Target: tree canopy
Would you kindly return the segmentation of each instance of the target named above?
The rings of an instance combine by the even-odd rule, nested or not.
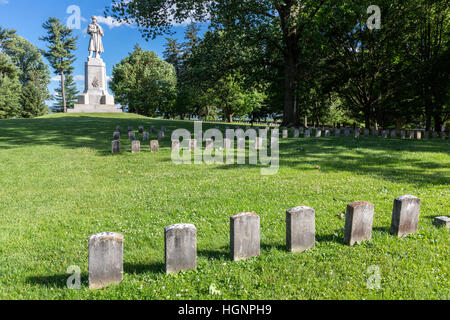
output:
[[[197,21],[207,21],[209,30],[200,39],[194,24],[189,27],[186,36],[187,42],[182,46],[169,37],[165,58],[176,67],[178,80],[176,114],[180,116],[191,115],[214,117],[222,112],[222,118],[232,120],[232,114],[253,117],[282,117],[285,126],[313,123],[317,124],[332,120],[334,116],[345,122],[373,128],[384,127],[421,126],[438,131],[449,119],[449,69],[450,11],[447,0],[380,0],[377,4],[382,17],[374,16],[371,1],[344,0],[339,3],[329,0],[279,0],[214,1],[182,0],[115,0],[105,12],[120,21],[136,22],[146,40],[173,32],[172,25],[191,19]],[[223,96],[234,102],[243,101],[241,94],[257,93],[259,102],[251,108],[230,108]]]
[[[177,80],[174,66],[162,60],[153,51],[144,51],[137,44],[134,50],[124,59],[113,68],[113,78],[110,84],[110,87],[116,97],[116,101],[129,107],[127,111],[149,116],[172,114],[176,96],[176,84]]]
[[[0,28],[0,53],[2,54],[0,70],[0,77],[3,77],[2,86],[2,90],[6,96],[2,97],[3,107],[2,117],[24,117],[28,118],[42,115],[48,112],[45,102],[50,96],[47,87],[50,81],[50,72],[48,67],[44,62],[40,50],[35,46],[25,39],[21,37],[13,30]]]
[[[73,70],[72,64],[76,59],[73,53],[76,49],[77,37],[73,35],[73,30],[61,23],[59,19],[51,17],[41,25],[47,34],[39,39],[47,43],[47,50],[42,52],[47,59],[54,70],[55,74],[60,75],[60,82],[63,111],[67,113],[67,102],[65,88],[65,74],[70,74]]]

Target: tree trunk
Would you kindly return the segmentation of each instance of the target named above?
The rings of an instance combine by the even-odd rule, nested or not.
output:
[[[233,123],[233,114],[228,114],[228,119],[229,123]]]
[[[434,116],[434,121],[435,131],[439,133],[442,131],[442,127],[443,125],[441,117],[439,114],[435,113]]]
[[[426,96],[425,101],[425,110],[426,126],[426,130],[429,131],[431,130],[432,124],[432,102],[428,93],[425,93]],[[437,128],[434,129],[437,130]]]
[[[369,108],[366,107],[364,113],[365,123],[365,127],[366,129],[370,129],[370,113],[368,111]]]
[[[432,121],[431,114],[427,114],[427,111],[426,113],[426,131],[430,131],[431,129]]]
[[[298,1],[289,0],[287,1],[276,1],[276,7],[279,14],[283,36],[282,40],[283,44],[284,68],[284,117],[282,125],[288,127],[300,125],[299,112],[296,100],[296,94],[298,74],[297,70],[300,53],[298,47],[299,38],[297,21],[301,12],[301,7]]]
[[[295,97],[296,81],[296,77],[297,57],[293,56],[296,55],[288,49],[285,55],[285,62],[284,75],[285,79],[284,88],[284,117],[283,126],[287,126],[287,127],[299,125],[299,112],[296,101]]]
[[[65,92],[65,86],[64,75],[64,71],[61,71],[61,91],[63,103],[63,112],[66,113],[67,113],[67,108]]]

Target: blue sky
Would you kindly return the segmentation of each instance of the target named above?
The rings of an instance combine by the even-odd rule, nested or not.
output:
[[[133,51],[135,44],[139,44],[144,50],[150,50],[155,52],[162,58],[166,36],[159,37],[154,40],[145,41],[136,25],[121,25],[109,19],[104,19],[103,15],[105,7],[112,3],[109,0],[0,0],[0,26],[17,30],[17,33],[41,49],[45,49],[45,44],[38,38],[44,35],[42,23],[50,17],[56,17],[66,24],[73,12],[67,13],[68,8],[74,5],[80,7],[81,17],[81,29],[74,29],[74,33],[78,36],[78,48],[75,54],[77,59],[74,65],[74,73],[79,91],[84,91],[84,63],[87,59],[89,38],[85,31],[90,21],[90,16],[101,16],[98,21],[104,30],[103,44],[105,51],[102,56],[107,66],[107,75],[111,76],[113,66],[127,56],[129,52]],[[185,24],[174,26],[175,35],[171,36],[182,40],[184,36]],[[57,80],[51,82],[50,87],[51,94],[58,84]]]

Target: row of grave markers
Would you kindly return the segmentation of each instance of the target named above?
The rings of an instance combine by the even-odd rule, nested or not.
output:
[[[436,131],[414,130],[388,130],[390,129],[382,130],[354,128],[339,128],[317,127],[319,128],[292,127],[290,129],[292,138],[299,138],[302,134],[305,138],[309,138],[313,136],[317,138],[323,137],[330,137],[333,135],[337,137],[342,136],[350,137],[352,134],[356,139],[362,136],[367,137],[378,137],[380,136],[385,139],[389,138],[414,139],[418,140],[434,138],[433,139],[441,138],[444,141],[447,137],[446,132],[441,132],[439,135]],[[280,128],[268,127],[254,127],[246,126],[244,130],[255,129],[265,130],[268,132],[272,129],[278,129]],[[281,127],[281,135],[284,139],[289,138],[289,130],[285,127]],[[237,126],[233,129],[237,130],[242,128]],[[225,129],[229,130],[231,129],[228,125]],[[215,128],[220,129],[217,125]]]
[[[319,138],[323,136],[326,137],[331,137],[333,133],[336,138],[342,135],[348,137],[352,135],[356,138],[363,136],[367,138],[371,136],[376,137],[380,136],[385,139],[389,137],[394,139],[399,137],[402,139],[418,140],[431,138],[436,139],[440,137],[443,141],[447,137],[445,132],[438,133],[434,131],[410,130],[409,131],[403,130],[398,131],[396,130],[374,130],[355,128],[357,129],[347,128],[344,129],[338,128],[331,129],[327,128],[315,128],[314,137]],[[306,138],[313,136],[313,128],[291,128],[291,136],[294,138],[299,138],[301,134]],[[282,128],[281,130],[282,138],[289,138],[289,132],[287,128]]]
[[[138,131],[142,136],[142,141],[146,141],[150,140],[150,133],[146,131],[144,131],[144,127],[143,126],[139,126]],[[136,140],[136,136],[134,130],[132,126],[128,126],[128,136],[129,140]],[[115,131],[113,134],[113,139],[116,140],[120,140],[121,128],[120,126],[117,126]],[[166,128],[165,129],[164,125],[158,133],[158,140],[163,140],[165,136]],[[155,126],[151,126],[151,133],[154,135],[157,131]]]
[[[89,289],[100,289],[113,284],[120,284],[123,279],[123,235],[118,233],[101,233],[89,237]],[[165,270],[167,274],[183,271],[193,270],[197,269],[197,228],[191,224],[177,224],[165,228]],[[230,217],[230,244],[231,258],[235,261],[260,256],[260,218],[255,212],[245,212]],[[289,252],[298,253],[314,248],[316,231],[315,220],[315,210],[309,207],[301,206],[286,211],[286,247]],[[359,201],[348,204],[346,212],[344,243],[351,246],[371,239],[374,214],[374,204],[364,201]],[[393,209],[391,225],[391,233],[399,238],[417,232],[418,226],[421,200],[415,196],[405,195],[395,199]],[[435,224],[450,227],[450,217],[436,217]]]
[[[142,141],[150,141],[150,152],[159,152],[159,141],[163,140],[165,136],[166,129],[164,125],[158,133],[158,140],[150,140],[150,133],[144,130],[144,126],[139,126],[138,131],[142,136]],[[128,138],[132,143],[132,153],[137,153],[141,152],[141,141],[136,140],[136,135],[134,131],[132,126],[128,126]],[[117,126],[115,131],[113,134],[112,149],[112,153],[121,153],[120,143],[121,127]],[[151,126],[151,133],[156,133],[157,131],[155,126]]]
[[[128,126],[128,137],[132,142],[132,153],[139,153],[141,150],[141,142],[137,140],[133,127]],[[158,140],[151,140],[150,143],[150,152],[159,152],[159,141],[162,141],[165,137],[166,128],[163,126],[158,133]],[[120,139],[121,129],[118,125],[113,135],[112,149],[112,153],[120,153]],[[301,133],[306,138],[310,138],[312,134],[312,128],[291,128],[293,138],[299,138]],[[429,139],[431,133],[427,131],[422,135],[422,131],[418,130],[410,130],[408,133],[408,139]],[[316,128],[314,137],[319,138],[323,135],[326,137],[331,137],[331,131],[327,128]],[[353,133],[355,138],[361,137],[361,132],[359,128],[354,130],[347,128],[343,130],[343,136],[349,136]],[[397,138],[397,130],[382,130],[381,137],[386,139],[389,135],[392,138]],[[142,136],[142,141],[150,141],[150,132],[144,131],[144,126],[139,126],[138,131]],[[363,134],[365,138],[371,135],[374,137],[379,137],[379,131],[373,129],[371,133],[368,129],[364,129]],[[198,147],[198,139],[191,139],[189,143],[189,149],[193,151]],[[255,144],[255,149],[261,149],[263,146],[263,137],[256,137]],[[214,140],[207,138],[206,143],[205,150],[212,150],[214,147]],[[180,142],[175,139],[172,143],[172,151],[180,151]],[[223,149],[231,149],[232,140],[225,138]],[[289,132],[287,128],[282,128],[281,134],[283,139],[289,138]],[[338,137],[342,134],[342,129],[334,128],[334,136]],[[407,131],[403,130],[400,133],[400,139],[406,139],[407,135]],[[446,136],[445,132],[441,132],[441,139],[445,140]],[[156,127],[152,125],[151,132],[157,133]],[[438,138],[437,133],[433,131],[433,138]],[[265,127],[263,130],[269,131],[271,127]],[[235,130],[242,129],[239,127],[235,127]],[[248,125],[245,130],[251,129]],[[226,130],[231,130],[227,125]],[[215,129],[220,129],[217,125]]]
[[[131,147],[132,153],[140,153],[141,151],[141,142],[138,140],[132,140],[132,144]],[[114,154],[119,153],[121,152],[120,141],[115,139],[112,143],[112,153]],[[151,140],[150,143],[150,150],[153,154],[155,152],[159,152],[159,141],[157,140]]]
[[[141,142],[138,140],[132,140],[131,149],[133,153],[139,153],[141,150]],[[120,144],[120,140],[112,140],[112,152],[113,154],[121,152]],[[150,152],[159,152],[159,140],[150,140]],[[193,151],[198,148],[198,139],[189,139],[189,150]],[[214,140],[210,139],[206,139],[205,144],[206,142],[205,150],[213,150],[214,146]],[[180,140],[172,140],[172,151],[180,151]],[[263,138],[257,137],[255,141],[255,148],[260,150],[263,146]],[[224,149],[231,149],[231,143],[232,143],[230,139],[224,139]]]
[[[330,129],[326,127],[324,128],[316,128],[313,135],[313,128],[301,128],[291,128],[291,136],[294,138],[299,138],[302,134],[305,138],[309,138],[312,136],[319,138],[323,136],[328,137],[334,136],[338,137],[342,135],[347,137],[353,135],[356,139],[362,136],[367,137],[371,136],[376,137],[380,136],[385,139],[389,138],[395,138],[399,137],[403,139],[418,140],[431,138],[436,139],[440,137],[444,141],[447,137],[446,132],[441,132],[439,136],[436,131],[408,130],[410,131],[402,130],[399,131],[395,130],[372,130],[366,129],[362,130],[359,128],[354,129],[350,128],[340,129],[342,128],[336,128]],[[142,135],[142,140],[146,141],[150,140],[150,133],[144,130],[144,126],[139,126],[138,130]],[[132,126],[128,126],[128,138],[132,141],[137,140]],[[164,125],[158,133],[158,141],[164,140],[166,129]],[[289,138],[289,130],[285,127],[281,127],[281,135],[283,139]],[[113,135],[114,141],[120,140],[120,135],[121,129],[118,125]],[[157,132],[156,127],[152,126],[151,131],[153,134]],[[261,126],[260,131],[265,129],[268,133],[271,128],[267,126],[263,129]],[[245,131],[253,127],[247,126]],[[235,131],[243,128],[235,127]],[[224,129],[230,130],[229,125]],[[219,129],[219,125],[214,128]]]

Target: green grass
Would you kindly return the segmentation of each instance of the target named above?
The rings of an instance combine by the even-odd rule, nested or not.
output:
[[[276,176],[261,176],[259,166],[195,165],[175,165],[171,162],[170,131],[178,127],[194,128],[191,122],[162,121],[126,114],[120,115],[59,115],[30,120],[0,120],[0,299],[449,299],[449,230],[432,225],[434,216],[449,215],[449,142],[437,140],[418,141],[366,138],[287,139],[280,142],[280,170]],[[107,231],[124,233],[124,282],[97,292],[87,288],[88,239],[90,235]],[[164,227],[180,222],[196,224],[198,232],[198,270],[174,275],[164,275]],[[231,261],[229,255],[229,216],[243,211],[256,211],[261,217],[261,257],[239,262]],[[300,254],[292,254],[285,251],[285,211],[297,205],[312,206],[316,211],[316,249]],[[160,153],[152,154],[146,146],[141,154],[130,154],[130,141],[122,139],[123,152],[119,155],[110,155],[112,135],[116,125],[126,126],[167,126],[168,132]],[[352,247],[343,244],[344,213],[347,203],[364,199],[375,204],[374,233],[370,242]],[[419,232],[402,240],[388,234],[394,197],[411,194],[422,198]],[[82,290],[66,289],[67,267],[78,264],[82,271]],[[373,264],[381,270],[381,290],[367,289],[368,269]],[[213,283],[221,295],[210,295],[209,288]],[[217,124],[204,124],[212,128]]]

